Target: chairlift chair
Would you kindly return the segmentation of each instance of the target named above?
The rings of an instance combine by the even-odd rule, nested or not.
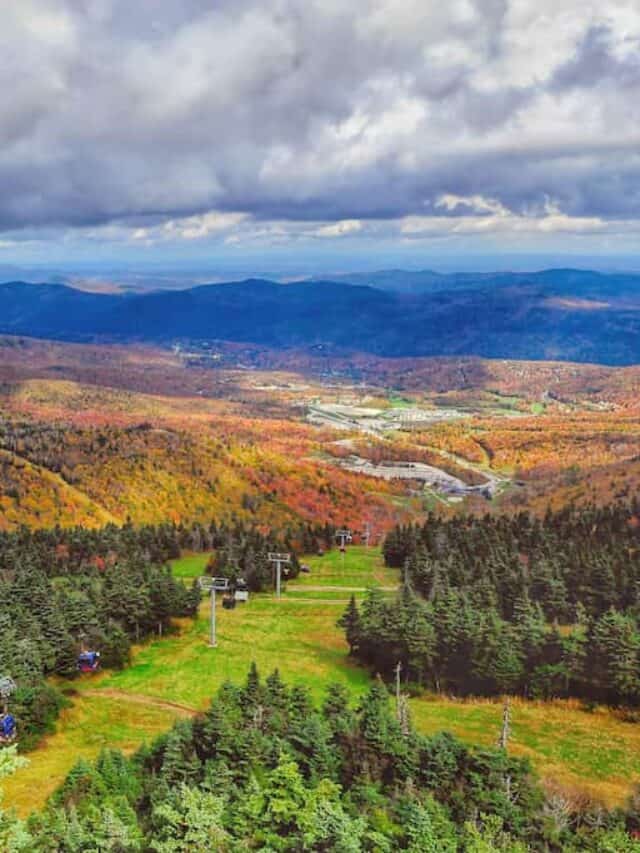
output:
[[[235,584],[235,588],[234,597],[236,602],[247,602],[249,598],[249,593],[248,586],[244,578],[238,578]]]
[[[223,595],[222,601],[222,605],[224,609],[230,610],[235,608],[236,604],[235,593],[228,592]]]
[[[340,542],[340,552],[345,554],[346,550],[346,543],[352,543],[353,539],[353,536],[350,531],[345,530],[341,530],[336,533],[336,538],[338,538]]]
[[[80,673],[89,673],[94,672],[100,667],[100,652],[96,651],[83,651],[78,655],[77,666]]]
[[[16,721],[14,716],[8,712],[0,716],[0,744],[7,744],[11,743],[15,740],[17,733]]]

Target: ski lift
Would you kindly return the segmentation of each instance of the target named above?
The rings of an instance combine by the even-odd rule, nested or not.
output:
[[[353,542],[353,536],[350,530],[344,529],[336,532],[335,537],[339,540],[340,544],[340,553],[346,553],[346,544]]]
[[[10,676],[0,677],[0,700],[2,700],[2,713],[0,713],[0,745],[10,743],[15,740],[17,733],[16,719],[8,710],[8,702],[10,695],[18,688],[15,682]]]
[[[234,598],[236,602],[247,602],[249,598],[249,593],[248,586],[244,578],[239,578],[236,580],[235,587]]]
[[[226,592],[222,598],[222,605],[224,609],[230,610],[235,608],[236,604],[235,594],[231,592]]]
[[[0,677],[0,699],[6,704],[10,696],[17,688],[15,681],[9,676]]]
[[[94,672],[100,667],[100,652],[96,651],[83,651],[78,655],[77,666],[80,673],[89,673]]]
[[[0,718],[0,744],[7,744],[11,743],[15,740],[17,733],[16,721],[14,716],[9,713],[4,713]]]

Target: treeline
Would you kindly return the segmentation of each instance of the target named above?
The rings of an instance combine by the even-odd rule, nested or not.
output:
[[[610,813],[595,807],[577,812],[570,805],[547,802],[525,759],[511,757],[505,750],[468,748],[446,733],[428,738],[400,725],[390,709],[388,692],[380,682],[375,683],[356,708],[350,707],[344,686],[330,686],[320,710],[303,687],[285,685],[275,670],[263,683],[253,667],[243,688],[226,683],[204,716],[177,723],[171,731],[129,759],[117,751],[105,750],[94,765],[80,760],[43,811],[31,817],[26,824],[4,822],[14,841],[16,853],[55,851],[66,853],[88,850],[149,851],[322,851],[340,853],[408,851],[415,853],[562,851],[639,851],[630,833],[640,825],[638,806]]]
[[[507,692],[536,697],[574,696],[610,704],[640,704],[640,531],[638,505],[568,510],[538,520],[528,517],[459,517],[448,520],[432,517],[422,526],[398,527],[389,534],[383,548],[388,565],[404,567],[403,591],[393,602],[372,591],[359,609],[353,600],[341,620],[353,655],[387,677],[401,661],[405,678],[427,688],[459,694],[495,695]]]
[[[540,607],[548,620],[566,624],[575,620],[580,605],[589,616],[599,616],[611,607],[621,611],[638,611],[640,604],[640,503],[636,497],[631,503],[580,509],[568,508],[556,513],[548,512],[541,520],[522,513],[515,516],[499,515],[481,517],[465,515],[444,519],[431,514],[424,524],[395,527],[388,535],[383,546],[386,564],[405,569],[415,590],[428,599],[433,599],[449,588],[475,595],[478,604],[495,607],[503,618],[511,619],[517,600],[526,596]]]
[[[284,565],[283,583],[287,578],[295,578],[299,574],[300,566],[291,537],[287,536],[281,539],[272,533],[264,533],[255,528],[227,528],[220,537],[218,546],[207,566],[207,572],[214,576],[226,577],[234,581],[238,578],[243,578],[251,591],[263,591],[273,588],[275,565],[269,561],[269,553],[288,553],[291,561]],[[318,547],[318,538],[314,536],[309,541],[300,548],[306,552]]]
[[[310,553],[335,545],[335,527],[328,525],[293,524],[277,535],[261,528],[239,522],[218,524],[213,520],[210,524],[181,524],[169,523],[154,525],[112,524],[96,529],[82,527],[39,529],[23,527],[13,532],[0,532],[0,572],[11,570],[17,560],[28,559],[29,564],[51,577],[85,573],[88,568],[97,568],[102,571],[121,558],[137,553],[147,562],[161,564],[178,557],[183,550],[198,552],[220,550],[220,572],[239,561],[244,567],[251,550],[290,551],[300,553]]]

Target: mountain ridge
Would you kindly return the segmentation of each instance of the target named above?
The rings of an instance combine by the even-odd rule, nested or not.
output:
[[[182,340],[227,340],[283,348],[327,345],[393,357],[471,355],[492,358],[577,361],[619,365],[640,363],[640,276],[607,274],[569,270],[547,270],[532,274],[497,273],[478,279],[465,274],[452,274],[459,285],[426,292],[401,292],[333,279],[282,283],[258,278],[215,284],[205,284],[182,290],[119,294],[90,293],[59,284],[30,284],[13,281],[0,284],[0,333],[74,341],[145,341],[166,344]]]
[[[452,289],[475,289],[488,285],[503,285],[509,282],[522,284],[526,282],[556,287],[567,287],[594,288],[610,285],[624,289],[630,286],[636,294],[640,293],[640,273],[624,272],[608,272],[568,267],[556,267],[524,272],[509,271],[491,272],[457,272],[443,273],[428,269],[422,270],[404,270],[400,268],[368,272],[344,273],[331,276],[332,280],[348,284],[366,284],[377,289],[387,290],[399,293],[424,293]]]

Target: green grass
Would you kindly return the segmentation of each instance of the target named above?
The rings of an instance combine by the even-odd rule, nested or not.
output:
[[[46,737],[36,751],[28,754],[29,765],[2,783],[5,795],[2,805],[7,808],[14,807],[20,815],[25,816],[43,805],[45,800],[58,786],[75,763],[81,759],[93,759],[104,746],[115,746],[128,753],[134,750],[145,740],[149,740],[169,728],[178,716],[175,712],[162,708],[131,703],[106,696],[98,697],[81,694],[73,698],[73,706],[63,711],[58,721],[56,734]]]
[[[211,555],[209,551],[208,553],[187,554],[170,562],[174,577],[189,580],[205,574],[205,569]]]
[[[318,699],[329,680],[341,681],[353,687],[364,687],[368,680],[364,672],[346,659],[344,641],[334,623],[343,609],[336,605],[313,606],[309,603],[284,598],[279,602],[269,595],[254,596],[247,605],[237,605],[236,610],[226,611],[219,607],[217,613],[218,647],[212,650],[206,643],[209,620],[208,603],[203,604],[199,618],[180,635],[145,646],[137,655],[133,666],[121,672],[106,675],[99,686],[177,702],[196,709],[204,709],[218,687],[226,680],[243,681],[253,660],[265,675],[276,666],[288,680],[305,684]]]
[[[357,600],[363,599],[366,593],[365,589],[354,589],[346,587],[341,589],[333,588],[319,590],[312,587],[306,588],[302,588],[291,584],[289,587],[285,587],[285,593],[288,601],[301,601],[329,603],[341,603],[345,605],[349,602],[351,595],[354,595]],[[383,595],[387,598],[392,598],[396,594],[393,590],[385,588]]]
[[[529,757],[536,772],[544,778],[551,779],[570,789],[586,791],[610,805],[617,805],[625,799],[633,782],[640,780],[639,764],[640,752],[640,727],[623,721],[607,708],[599,708],[592,712],[586,711],[575,701],[536,702],[514,699],[510,702],[512,725],[509,749],[513,754]],[[477,699],[458,701],[439,697],[414,700],[410,703],[413,719],[418,729],[426,733],[448,730],[467,742],[488,745],[495,744],[501,725],[503,709],[502,701]]]
[[[361,588],[371,586],[396,587],[399,581],[399,572],[384,565],[379,548],[359,546],[348,546],[344,555],[337,549],[327,552],[321,557],[312,557],[303,559],[312,568],[309,574],[301,573],[297,579],[289,584],[290,587],[326,586]]]
[[[243,681],[253,660],[265,674],[277,665],[287,679],[304,683],[318,699],[330,680],[342,681],[354,688],[363,688],[368,682],[367,675],[347,659],[345,641],[334,623],[342,611],[338,600],[348,600],[352,588],[362,590],[371,585],[397,585],[398,573],[383,566],[379,550],[353,546],[346,554],[346,568],[342,570],[342,557],[337,551],[307,560],[312,572],[287,583],[287,591],[279,603],[271,594],[252,595],[248,604],[240,604],[232,611],[217,609],[218,649],[212,650],[205,643],[209,622],[209,602],[203,602],[198,619],[188,625],[181,634],[145,645],[137,654],[133,666],[104,678],[103,686],[183,703],[198,709],[204,708],[224,680]]]
[[[4,782],[6,804],[25,814],[42,805],[79,757],[92,758],[107,744],[129,752],[168,728],[175,719],[206,708],[212,696],[226,679],[242,683],[253,660],[264,676],[277,666],[286,680],[307,686],[316,700],[322,697],[328,683],[336,680],[346,685],[355,699],[371,684],[368,672],[350,662],[342,632],[335,624],[353,587],[362,590],[371,584],[392,588],[398,581],[398,572],[384,568],[378,549],[348,548],[344,569],[339,551],[308,559],[312,572],[290,582],[280,603],[270,595],[252,595],[250,601],[231,611],[217,609],[219,647],[212,649],[207,644],[209,625],[208,601],[203,602],[198,620],[181,620],[180,632],[135,649],[131,667],[121,672],[107,672],[74,682],[73,705],[63,712],[55,734],[46,738],[40,747],[28,756],[32,764]],[[640,727],[622,721],[605,708],[589,714],[572,702],[537,703],[513,700],[511,752],[529,757],[539,774],[580,790],[587,790],[610,804],[621,803],[640,774]],[[476,700],[456,701],[440,697],[422,697],[411,700],[411,714],[418,730],[429,733],[447,729],[469,743],[494,744],[500,728],[502,709],[500,701]],[[174,570],[182,578],[200,574],[205,556],[174,561]]]

